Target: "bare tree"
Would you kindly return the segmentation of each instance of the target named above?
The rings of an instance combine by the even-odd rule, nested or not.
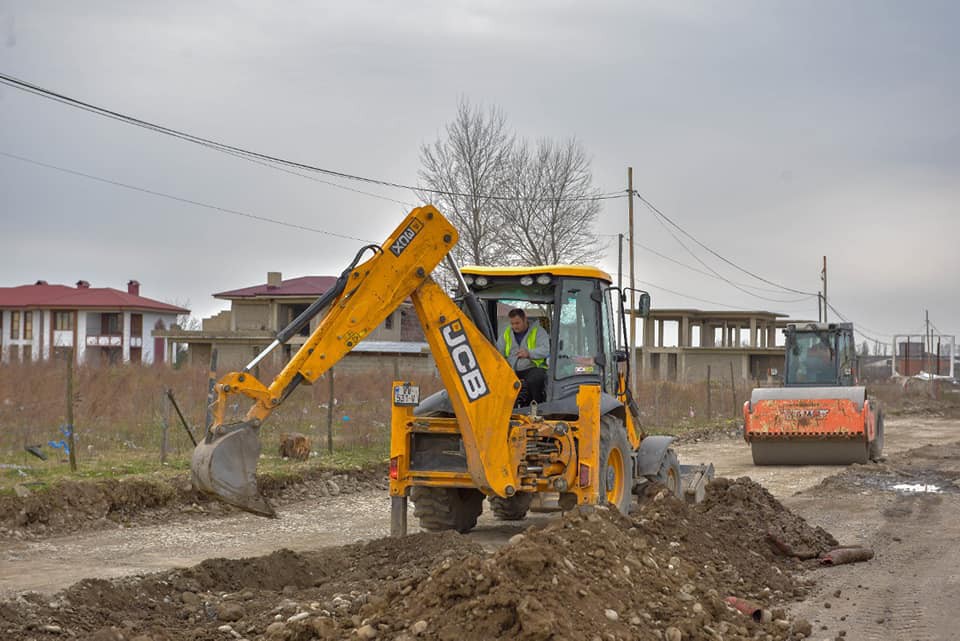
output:
[[[515,136],[508,130],[505,116],[499,108],[491,107],[485,110],[471,105],[466,99],[460,99],[454,120],[446,126],[446,136],[437,139],[434,143],[422,145],[420,151],[422,168],[419,173],[423,186],[438,193],[425,191],[418,194],[422,200],[435,204],[456,226],[460,234],[460,241],[453,254],[458,261],[481,265],[501,262],[506,258],[500,236],[503,226],[495,196],[503,192],[507,167]]]
[[[500,201],[504,231],[500,236],[511,259],[523,265],[595,263],[603,253],[594,230],[601,203],[595,199],[599,192],[593,185],[590,161],[579,142],[573,138],[559,142],[541,138],[534,146],[525,141],[516,145],[511,155],[507,192],[512,198],[508,201]]]

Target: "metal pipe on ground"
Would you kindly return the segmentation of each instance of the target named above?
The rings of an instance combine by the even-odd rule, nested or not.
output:
[[[857,547],[849,547],[836,549],[828,552],[821,557],[820,563],[823,565],[837,565],[867,561],[874,557],[874,552],[871,548]]]
[[[743,614],[750,617],[757,622],[771,619],[770,614],[759,605],[738,597],[730,596],[725,599],[725,602],[739,611]]]

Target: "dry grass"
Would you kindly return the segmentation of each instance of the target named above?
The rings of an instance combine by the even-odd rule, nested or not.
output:
[[[127,365],[111,367],[82,366],[75,369],[75,426],[78,462],[95,476],[106,470],[122,473],[145,469],[159,462],[165,424],[167,436],[167,460],[171,468],[185,467],[193,447],[165,394],[170,388],[197,438],[202,434],[206,409],[207,371],[203,368],[171,368]],[[393,369],[367,373],[337,372],[335,376],[335,398],[332,427],[335,457],[326,454],[329,392],[328,378],[312,386],[301,386],[270,418],[262,430],[263,452],[269,456],[277,453],[281,432],[297,431],[310,437],[313,451],[323,452],[329,463],[355,464],[385,458],[389,446],[390,386],[393,375]],[[49,444],[66,439],[60,430],[66,421],[66,366],[62,361],[0,366],[0,463],[6,464],[3,477],[19,474],[9,465],[24,465],[36,469],[55,468],[66,455]],[[23,450],[29,445],[39,445],[51,458],[47,464]],[[439,380],[429,377],[419,379],[424,394],[439,389]],[[232,418],[242,416],[248,405],[239,400],[227,409]],[[261,370],[260,379],[270,381],[276,372]]]

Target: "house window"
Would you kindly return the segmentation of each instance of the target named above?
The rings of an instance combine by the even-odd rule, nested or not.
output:
[[[139,337],[143,334],[142,325],[142,314],[131,314],[130,319],[130,330],[131,336]]]
[[[54,329],[60,331],[69,331],[73,329],[73,320],[74,316],[72,312],[63,311],[55,312]]]
[[[24,340],[33,340],[33,330],[32,323],[34,315],[32,311],[24,312]]]
[[[122,333],[121,315],[118,313],[103,313],[101,316],[101,335],[118,335]]]
[[[389,314],[384,321],[384,328],[387,330],[392,330],[394,323],[393,313]]]
[[[16,340],[20,338],[20,311],[11,311],[10,334],[10,339]]]

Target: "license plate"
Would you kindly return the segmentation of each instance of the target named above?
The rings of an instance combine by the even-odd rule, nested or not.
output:
[[[399,385],[394,387],[394,405],[399,406],[418,406],[420,397],[420,391],[418,386],[406,385]]]

